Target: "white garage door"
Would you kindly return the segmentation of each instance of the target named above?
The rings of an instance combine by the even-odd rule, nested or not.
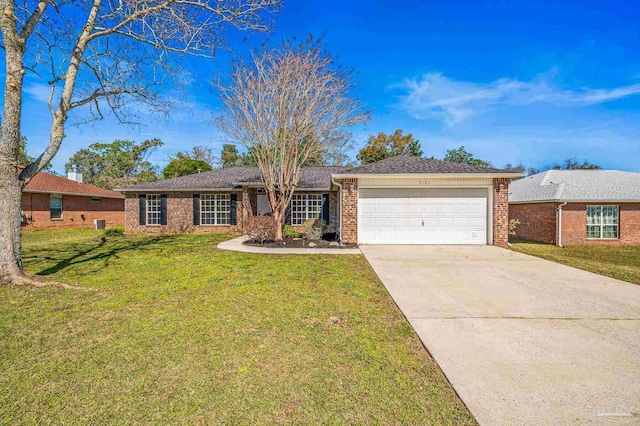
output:
[[[358,239],[360,244],[487,244],[487,189],[431,189],[427,190],[409,189],[361,189],[359,192],[358,217]]]

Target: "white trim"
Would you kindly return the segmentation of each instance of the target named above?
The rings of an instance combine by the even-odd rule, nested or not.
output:
[[[22,193],[29,193],[42,194],[57,195],[57,194],[70,196],[89,197],[109,198],[112,199],[120,199],[124,200],[125,199],[124,195],[120,196],[103,195],[89,194],[73,193],[65,192],[61,192],[33,190],[25,189]]]
[[[586,217],[587,221],[585,231],[585,239],[588,240],[598,241],[599,240],[620,240],[620,212],[619,205],[611,204],[591,204],[586,206]],[[604,211],[603,207],[616,207],[616,219],[617,223],[614,225],[604,223]],[[600,224],[589,224],[589,207],[600,207]],[[604,226],[616,226],[616,237],[603,237],[604,233]],[[588,226],[600,226],[600,237],[588,237]]]
[[[199,197],[199,204],[200,202],[199,211],[200,217],[198,226],[209,226],[213,227],[226,226],[234,226],[231,223],[231,199],[230,194],[226,193],[201,193]],[[213,199],[209,202],[213,201],[214,210],[203,212],[203,196],[213,196]],[[226,196],[229,206],[228,212],[218,209],[220,199],[218,198],[221,196]],[[218,213],[228,213],[229,217],[229,223],[218,223]],[[203,224],[203,214],[209,214],[213,214],[214,223]]]
[[[487,187],[488,195],[487,193],[488,199],[487,203],[488,207],[487,218],[488,222],[487,229],[487,245],[493,245],[494,239],[494,231],[493,227],[494,219],[494,195],[493,197],[494,186],[492,185]]]

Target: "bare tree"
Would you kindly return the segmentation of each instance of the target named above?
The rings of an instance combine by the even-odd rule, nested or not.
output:
[[[309,38],[306,43],[295,44],[285,41],[279,47],[272,49],[265,48],[252,54],[252,63],[239,62],[234,64],[229,84],[218,84],[221,98],[226,108],[217,121],[218,127],[229,137],[230,141],[242,144],[253,156],[260,171],[276,226],[276,239],[281,240],[285,213],[299,180],[302,167],[310,157],[317,157],[348,140],[343,137],[344,128],[367,121],[369,114],[360,102],[351,96],[352,82],[352,71],[336,66],[332,58],[325,50],[322,41]]]
[[[265,14],[278,11],[280,0],[0,0],[0,26],[6,70],[2,127],[0,138],[0,282],[31,283],[23,272],[21,260],[21,192],[33,176],[45,167],[56,154],[65,136],[65,127],[71,112],[82,111],[72,117],[79,122],[99,119],[109,110],[122,122],[133,122],[132,113],[143,108],[166,111],[167,105],[156,91],[161,85],[165,91],[175,81],[184,80],[170,54],[213,57],[217,49],[225,46],[225,37],[229,31],[238,30],[268,31],[269,25]],[[50,85],[49,106],[52,118],[49,143],[40,156],[20,171],[17,167],[20,142],[24,74],[30,70]]]

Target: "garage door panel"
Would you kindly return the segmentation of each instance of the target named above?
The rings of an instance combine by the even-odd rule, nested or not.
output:
[[[487,189],[433,189],[429,190],[405,189],[361,189],[359,204],[359,240],[363,244],[485,244],[487,240]]]

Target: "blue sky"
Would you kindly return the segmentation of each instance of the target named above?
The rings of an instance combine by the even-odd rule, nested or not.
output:
[[[370,135],[383,131],[389,133],[398,128],[419,138],[425,155],[442,157],[446,150],[464,145],[470,152],[500,167],[508,163],[537,167],[571,157],[588,160],[610,169],[640,171],[640,36],[637,23],[640,16],[640,8],[632,2],[521,2],[501,3],[410,1],[298,1],[288,0],[275,18],[274,42],[289,36],[324,35],[329,52],[337,56],[340,63],[356,69],[355,93],[374,112],[372,121],[353,130],[357,151]],[[193,78],[188,101],[168,119],[151,119],[142,127],[126,127],[109,119],[83,128],[69,128],[61,150],[53,162],[55,170],[62,171],[69,156],[93,142],[109,142],[117,138],[139,141],[159,136],[166,144],[150,158],[162,167],[170,155],[197,145],[208,145],[218,152],[224,140],[210,123],[220,106],[207,81],[227,69],[228,55],[223,53],[216,62],[191,58],[187,63]],[[28,77],[23,133],[28,137],[30,154],[38,154],[48,139],[49,112],[43,101],[42,82]],[[231,45],[239,53],[247,52],[248,44],[260,42],[261,37],[251,35],[248,41]]]

